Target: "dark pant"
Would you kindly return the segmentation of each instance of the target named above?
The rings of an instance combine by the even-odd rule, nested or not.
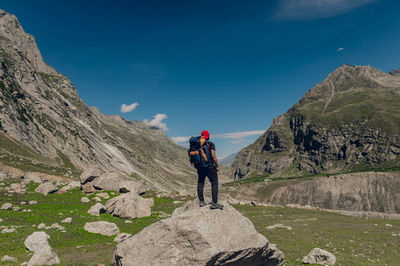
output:
[[[212,202],[217,204],[218,200],[218,178],[217,171],[214,165],[210,165],[210,166],[206,168],[202,168],[202,167],[197,168],[198,178],[198,184],[197,188],[198,196],[199,200],[204,202],[204,197],[203,192],[204,188],[205,178],[207,176],[211,184],[212,188]]]

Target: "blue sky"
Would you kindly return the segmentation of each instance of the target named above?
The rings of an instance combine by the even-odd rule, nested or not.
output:
[[[178,140],[191,135],[197,135],[204,129],[209,130],[216,145],[218,157],[224,157],[252,143],[271,123],[274,117],[285,112],[303,96],[306,91],[322,80],[331,72],[343,64],[368,65],[387,71],[400,67],[400,18],[398,14],[400,1],[392,0],[295,0],[243,1],[239,0],[121,1],[61,1],[44,1],[2,0],[0,8],[17,16],[25,30],[34,36],[46,62],[70,78],[84,101],[90,106],[96,106],[105,114],[119,114],[128,119],[146,121],[163,129],[168,136]]]

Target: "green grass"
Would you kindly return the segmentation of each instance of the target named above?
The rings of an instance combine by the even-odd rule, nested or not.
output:
[[[4,220],[0,225],[12,225],[16,226],[17,233],[0,234],[0,243],[7,243],[7,245],[0,245],[0,256],[8,255],[16,257],[20,263],[29,260],[32,253],[27,251],[24,245],[25,238],[35,231],[44,231],[50,235],[50,244],[60,258],[62,265],[96,265],[100,263],[110,264],[114,248],[116,244],[113,240],[115,236],[110,237],[86,232],[83,228],[85,223],[102,220],[115,223],[120,228],[120,232],[135,234],[144,228],[153,223],[172,213],[174,209],[183,204],[173,204],[173,198],[154,198],[155,205],[152,209],[152,216],[135,219],[131,219],[132,223],[125,223],[125,219],[114,217],[108,214],[102,214],[98,217],[89,215],[87,211],[96,202],[82,203],[79,198],[85,196],[80,190],[75,189],[65,194],[50,194],[46,196],[33,192],[34,188],[38,185],[31,183],[27,186],[29,192],[26,194],[12,194],[12,196],[6,196],[3,190],[0,190],[0,203],[9,202],[24,209],[31,209],[33,212],[11,211],[0,210],[0,217]],[[45,223],[47,227],[56,222],[65,227],[66,233],[61,232],[56,229],[39,230],[31,225]],[[20,201],[36,200],[38,205],[21,205]],[[72,223],[67,225],[59,222],[67,217],[72,217]],[[87,196],[91,199],[95,195]],[[13,182],[9,180],[6,185]],[[105,205],[106,200],[101,201]]]
[[[286,265],[297,265],[301,264],[301,259],[305,256],[314,248],[318,247],[326,250],[332,253],[336,256],[336,265],[399,265],[400,251],[400,237],[391,235],[400,233],[400,221],[396,221],[374,220],[343,216],[338,214],[314,210],[308,210],[285,207],[253,207],[249,205],[234,205],[235,208],[250,219],[254,224],[258,232],[264,235],[272,243],[276,244],[279,249],[285,254]],[[292,227],[290,231],[282,228],[269,230],[265,227],[274,225],[280,223]],[[392,227],[385,226],[388,222]]]

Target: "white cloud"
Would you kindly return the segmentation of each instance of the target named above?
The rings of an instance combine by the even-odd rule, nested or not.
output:
[[[146,119],[143,121],[148,125],[157,127],[165,131],[169,130],[168,129],[166,123],[162,122],[163,120],[167,119],[167,115],[165,114],[160,114],[160,113],[155,115],[153,120],[150,121]]]
[[[250,136],[255,136],[263,134],[266,130],[256,130],[252,131],[248,131],[238,132],[228,133],[216,134],[214,135],[210,134],[210,138],[213,139],[213,138],[218,139],[230,139],[232,140],[232,144],[240,144],[247,141],[247,140],[243,139]],[[170,138],[176,143],[183,143],[188,141],[190,137],[188,136],[179,136],[175,137]]]
[[[129,105],[123,104],[122,103],[120,111],[123,113],[125,113],[133,111],[139,104],[140,103],[135,102]]]
[[[333,17],[350,11],[354,9],[379,0],[280,0],[278,7],[274,14],[272,15],[272,19],[283,20],[305,20],[320,19],[324,18]]]
[[[342,47],[340,47],[336,50],[339,52],[344,51],[344,48]]]
[[[188,142],[190,138],[191,137],[185,136],[176,136],[178,137],[173,137],[171,138],[173,142],[177,143],[181,143]]]

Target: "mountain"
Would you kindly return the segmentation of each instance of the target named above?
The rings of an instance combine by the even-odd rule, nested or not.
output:
[[[344,65],[338,68],[323,81],[308,91],[301,100],[297,103],[284,114],[279,116],[274,119],[270,128],[256,141],[239,152],[233,164],[236,176],[241,178],[254,175],[267,174],[274,176],[296,176],[310,173],[356,171],[374,168],[400,166],[400,71],[393,71],[388,74],[370,66],[358,66]]]
[[[234,152],[236,153],[233,153],[222,159],[218,161],[221,165],[227,166],[231,166],[234,161],[235,158],[238,153],[239,152]]]
[[[44,62],[33,36],[26,34],[15,16],[0,10],[0,162],[27,171],[39,171],[69,177],[76,177],[85,169],[91,166],[99,167],[104,171],[116,171],[130,175],[147,183],[154,188],[175,190],[195,183],[195,174],[188,161],[185,149],[175,144],[159,129],[137,121],[129,121],[118,115],[112,116],[101,114],[97,108],[89,108],[80,98],[77,91],[69,79]]]

